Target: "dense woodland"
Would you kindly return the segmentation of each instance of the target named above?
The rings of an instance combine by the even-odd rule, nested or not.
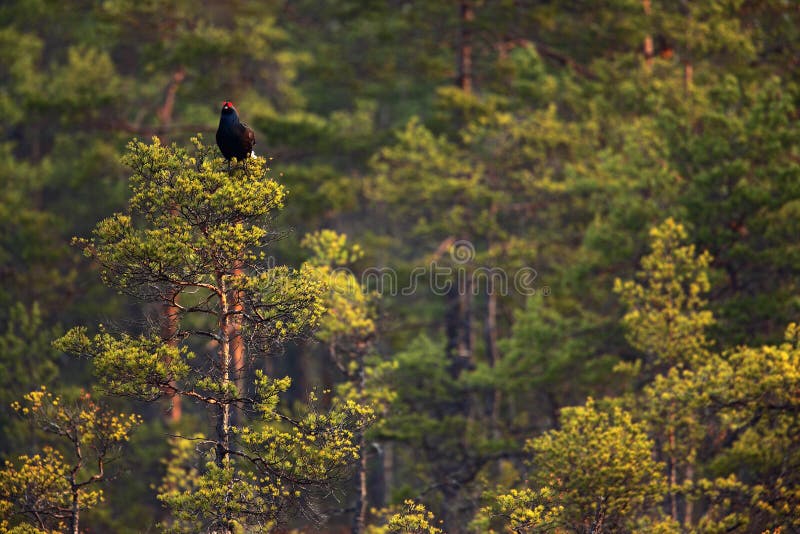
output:
[[[0,9],[0,533],[325,532],[800,533],[800,5],[794,0],[443,0],[105,1],[5,0]],[[256,134],[255,159],[225,161],[214,141],[222,100],[231,100]]]

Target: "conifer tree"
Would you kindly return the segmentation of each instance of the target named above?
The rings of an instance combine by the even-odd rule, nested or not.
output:
[[[585,406],[566,408],[562,411],[561,427],[527,441],[526,449],[530,454],[531,473],[528,478],[528,486],[494,497],[491,504],[481,511],[473,525],[482,532],[500,524],[515,532],[565,531],[570,532],[629,532],[645,514],[656,512],[666,486],[662,466],[651,458],[653,443],[646,433],[644,425],[635,422],[631,414],[617,407],[609,410],[598,407],[590,397]]]
[[[789,437],[797,435],[797,406],[798,370],[797,324],[788,325],[783,344],[755,347],[741,346],[716,352],[706,332],[716,322],[704,298],[710,287],[709,276],[711,256],[688,243],[688,234],[683,225],[670,219],[651,230],[651,253],[644,257],[635,281],[617,282],[616,288],[629,311],[623,318],[631,344],[640,351],[642,358],[633,366],[644,388],[619,401],[630,406],[636,417],[644,422],[654,441],[656,455],[665,462],[667,482],[665,507],[675,528],[706,531],[756,531],[797,528],[798,522],[789,510],[796,508],[800,481],[795,475],[800,457],[796,441]]]
[[[306,235],[301,243],[314,253],[309,261],[331,282],[325,301],[328,312],[322,319],[316,337],[326,345],[331,364],[335,365],[345,380],[337,388],[339,395],[335,402],[349,401],[374,408],[378,414],[386,413],[395,397],[395,393],[388,383],[396,366],[395,362],[382,360],[376,350],[377,327],[375,307],[377,296],[363,287],[352,272],[346,267],[362,255],[364,251],[357,245],[348,248],[347,237],[328,229]],[[352,525],[352,534],[363,533],[367,524],[370,494],[375,498],[375,492],[370,492],[368,486],[368,457],[372,448],[368,444],[366,432],[359,433],[360,460],[356,472],[357,487],[355,510]],[[382,420],[378,419],[372,431],[380,433]]]
[[[119,458],[123,444],[129,440],[130,434],[142,421],[139,415],[116,413],[97,403],[89,393],[82,393],[76,400],[55,396],[43,387],[24,396],[22,402],[16,401],[11,405],[21,416],[29,420],[52,440],[52,444],[44,446],[38,453],[20,455],[15,462],[6,461],[4,469],[0,470],[0,532],[33,532],[38,534],[61,532],[79,533],[81,513],[103,501],[103,491],[95,487],[108,478],[108,465]]]
[[[124,161],[132,169],[130,209],[99,222],[91,239],[77,239],[87,255],[99,262],[105,284],[145,301],[171,305],[178,309],[176,344],[163,339],[156,330],[136,336],[104,330],[90,338],[82,327],[71,330],[59,343],[62,348],[91,357],[99,384],[108,393],[149,401],[173,394],[206,407],[215,425],[194,441],[208,452],[209,462],[187,488],[167,489],[160,497],[174,512],[173,530],[182,531],[210,528],[231,531],[243,525],[266,530],[311,493],[303,490],[330,483],[347,474],[347,466],[358,458],[358,445],[354,433],[369,420],[372,411],[352,401],[342,403],[329,413],[308,412],[304,417],[291,417],[278,408],[280,395],[290,387],[291,379],[269,377],[257,366],[264,356],[278,350],[283,341],[302,334],[318,322],[324,311],[322,299],[328,281],[308,263],[297,269],[274,265],[266,249],[280,235],[270,224],[283,203],[286,190],[270,177],[263,159],[235,163],[231,170],[197,137],[192,151],[162,145],[156,137],[151,145],[132,141]],[[249,354],[243,366],[235,366],[231,347],[237,341],[246,344]],[[251,422],[234,426],[231,418],[234,408],[250,416]]]

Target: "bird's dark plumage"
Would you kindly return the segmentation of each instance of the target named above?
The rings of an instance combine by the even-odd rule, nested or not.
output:
[[[240,161],[251,156],[255,142],[255,138],[254,131],[245,124],[240,122],[238,114],[235,108],[231,102],[225,101],[222,108],[219,125],[216,135],[216,141],[224,157],[229,160],[235,158]]]

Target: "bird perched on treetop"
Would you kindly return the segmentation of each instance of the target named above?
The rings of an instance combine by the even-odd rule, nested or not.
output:
[[[237,111],[232,102],[225,101],[221,110],[220,120],[218,129],[216,133],[216,141],[224,157],[228,160],[235,157],[238,160],[242,160],[253,155],[253,147],[255,143],[255,135],[253,130],[245,124],[240,121]]]

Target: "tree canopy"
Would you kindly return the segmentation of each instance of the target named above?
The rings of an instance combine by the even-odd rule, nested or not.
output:
[[[789,532],[800,529],[798,298],[800,214],[800,6],[791,0],[704,1],[607,0],[602,2],[305,0],[52,2],[8,0],[0,10],[0,366],[0,532],[552,532]],[[227,162],[211,141],[223,101],[231,101],[255,133],[257,158]]]

